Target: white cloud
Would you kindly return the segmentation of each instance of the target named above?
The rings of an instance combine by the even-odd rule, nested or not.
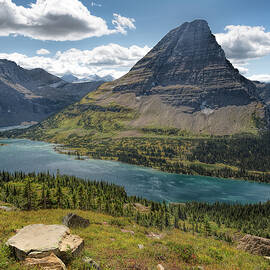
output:
[[[118,78],[123,75],[140,59],[151,49],[147,46],[141,47],[134,45],[129,47],[125,47],[111,43],[111,44],[100,46],[90,50],[79,50],[74,48],[66,51],[58,51],[53,57],[43,56],[39,56],[29,57],[23,54],[15,53],[10,54],[0,53],[0,59],[3,58],[14,61],[19,65],[25,68],[30,69],[40,67],[58,76],[62,76],[66,73],[71,73],[80,78],[88,76],[88,75],[97,74],[101,76],[107,75],[111,75],[116,78]]]
[[[126,28],[131,29],[136,29],[136,28],[134,24],[135,20],[132,18],[130,18],[124,17],[118,14],[114,13],[113,16],[114,16],[114,20],[111,22],[116,26],[116,30],[121,33],[124,34],[126,34]]]
[[[102,5],[95,2],[91,2],[91,6],[93,7],[97,6],[95,7],[102,7]]]
[[[255,27],[240,25],[230,25],[225,27],[226,33],[221,33],[215,34],[217,40],[224,50],[226,54],[226,56],[234,62],[241,60],[247,60],[262,57],[266,55],[270,54],[270,32],[266,32],[264,27],[260,26],[253,26]]]
[[[135,19],[123,17],[117,14],[113,14],[114,18],[111,22],[115,25],[115,29],[109,29],[105,20],[99,17],[92,15],[88,9],[78,0],[36,0],[36,3],[32,3],[28,9],[22,6],[18,6],[10,0],[0,0],[0,36],[21,35],[35,39],[44,40],[64,41],[69,40],[80,40],[82,39],[96,36],[97,37],[118,33],[126,34],[126,29],[135,29],[134,20]]]
[[[37,56],[38,55],[45,55],[50,54],[50,51],[46,49],[42,48],[36,51]]]
[[[258,75],[253,75],[247,78],[254,81],[266,82],[270,82],[270,74],[256,74]]]
[[[239,65],[235,64],[234,63],[234,67],[238,69],[241,74],[243,75],[247,74],[249,70],[247,70],[249,69],[244,66]]]

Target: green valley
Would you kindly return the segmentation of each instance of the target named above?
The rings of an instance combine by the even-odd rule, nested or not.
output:
[[[151,127],[137,128],[131,127],[128,123],[137,119],[138,113],[134,110],[112,103],[108,105],[97,105],[98,95],[102,88],[89,94],[80,102],[70,106],[64,110],[39,124],[25,130],[7,131],[1,136],[25,138],[63,144],[57,151],[98,159],[116,160],[133,164],[147,166],[168,172],[242,179],[264,182],[270,182],[270,141],[268,132],[252,133],[219,136],[203,134],[197,135],[185,130],[169,127]]]

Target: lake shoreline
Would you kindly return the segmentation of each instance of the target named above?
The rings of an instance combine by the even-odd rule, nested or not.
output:
[[[110,158],[111,157],[105,158],[94,158],[90,156],[85,155],[81,155],[79,154],[79,150],[62,144],[55,144],[57,145],[54,149],[57,153],[65,155],[73,156],[77,156],[79,160],[83,160],[87,159],[94,160],[105,160],[115,162],[119,162],[125,164],[133,165],[151,169],[162,172],[179,175],[196,176],[203,176],[213,178],[218,178],[222,179],[227,180],[247,181],[253,183],[261,183],[270,185],[270,182],[257,181],[253,179],[248,179],[229,177],[223,177],[213,176],[201,174],[189,173],[191,174],[180,173],[163,170],[161,169],[163,168],[155,167],[149,167],[143,164],[131,163],[118,160]],[[52,143],[49,141],[42,141],[48,143]],[[0,139],[1,141],[1,136]],[[31,140],[34,141],[36,140]]]
[[[26,138],[13,138],[11,139],[16,139],[29,140],[35,142],[42,142],[51,144],[55,145],[54,150],[55,151],[60,154],[71,156],[77,156],[77,158],[75,159],[82,160],[88,160],[86,159],[95,160],[103,160],[115,162],[119,162],[125,164],[133,165],[154,170],[171,174],[183,175],[192,176],[200,176],[214,178],[218,178],[226,180],[247,181],[253,183],[258,183],[269,184],[270,186],[270,180],[269,182],[259,181],[255,181],[257,180],[246,178],[248,179],[233,177],[228,177],[212,176],[207,174],[189,173],[180,173],[174,172],[167,170],[163,170],[162,168],[158,167],[152,167],[137,163],[131,163],[115,159],[111,157],[101,157],[103,158],[94,157],[86,155],[82,155],[80,154],[80,150],[63,144],[52,142],[49,140],[38,140]],[[0,135],[0,140],[9,139],[11,138],[6,137],[1,137]],[[251,171],[258,174],[262,173],[264,172],[256,171]],[[270,172],[265,172],[266,173],[270,174],[268,173]],[[0,134],[1,136],[1,131]]]
[[[262,183],[240,180],[218,178],[201,176],[183,175],[163,172],[155,169],[114,161],[100,160],[94,159],[76,160],[77,156],[57,153],[54,148],[59,145],[43,142],[20,139],[9,139],[1,142],[11,146],[1,148],[2,155],[0,155],[0,170],[32,172],[34,171],[39,172],[49,171],[56,174],[58,168],[61,174],[71,175],[91,180],[103,181],[116,184],[125,187],[129,195],[141,196],[154,201],[165,201],[169,203],[178,203],[190,201],[207,202],[224,202],[228,203],[237,202],[245,204],[269,201],[270,185]]]

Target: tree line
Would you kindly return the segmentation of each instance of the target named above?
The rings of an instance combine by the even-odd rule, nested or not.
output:
[[[43,173],[31,173],[17,172],[11,173],[3,171],[0,174],[0,200],[12,204],[21,209],[27,210],[60,208],[67,209],[76,209],[96,211],[109,214],[116,217],[124,216],[129,217],[140,225],[147,227],[156,227],[162,230],[166,228],[170,229],[175,228],[196,233],[203,233],[207,236],[213,236],[231,242],[231,237],[222,232],[222,228],[233,228],[244,233],[248,233],[268,238],[270,238],[270,202],[244,205],[240,204],[230,204],[217,202],[213,204],[200,202],[192,202],[168,204],[164,202],[156,202],[135,196],[128,196],[124,188],[110,183],[95,181],[90,181],[71,176],[57,174]],[[141,211],[135,207],[138,203],[147,210]]]

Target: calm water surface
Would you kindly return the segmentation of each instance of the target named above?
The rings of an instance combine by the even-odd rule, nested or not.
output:
[[[59,168],[61,174],[74,175],[80,177],[93,180],[103,180],[124,186],[128,194],[140,196],[156,201],[181,202],[195,200],[212,202],[216,201],[227,202],[239,202],[244,203],[264,201],[270,199],[270,185],[236,180],[227,180],[223,179],[199,176],[190,176],[165,173],[152,169],[110,161],[94,160],[76,160],[71,156],[59,154],[53,150],[54,145],[42,142],[36,142],[28,140],[10,139],[0,141],[5,146],[0,146],[0,170],[32,172],[35,171],[48,171],[56,173]]]

